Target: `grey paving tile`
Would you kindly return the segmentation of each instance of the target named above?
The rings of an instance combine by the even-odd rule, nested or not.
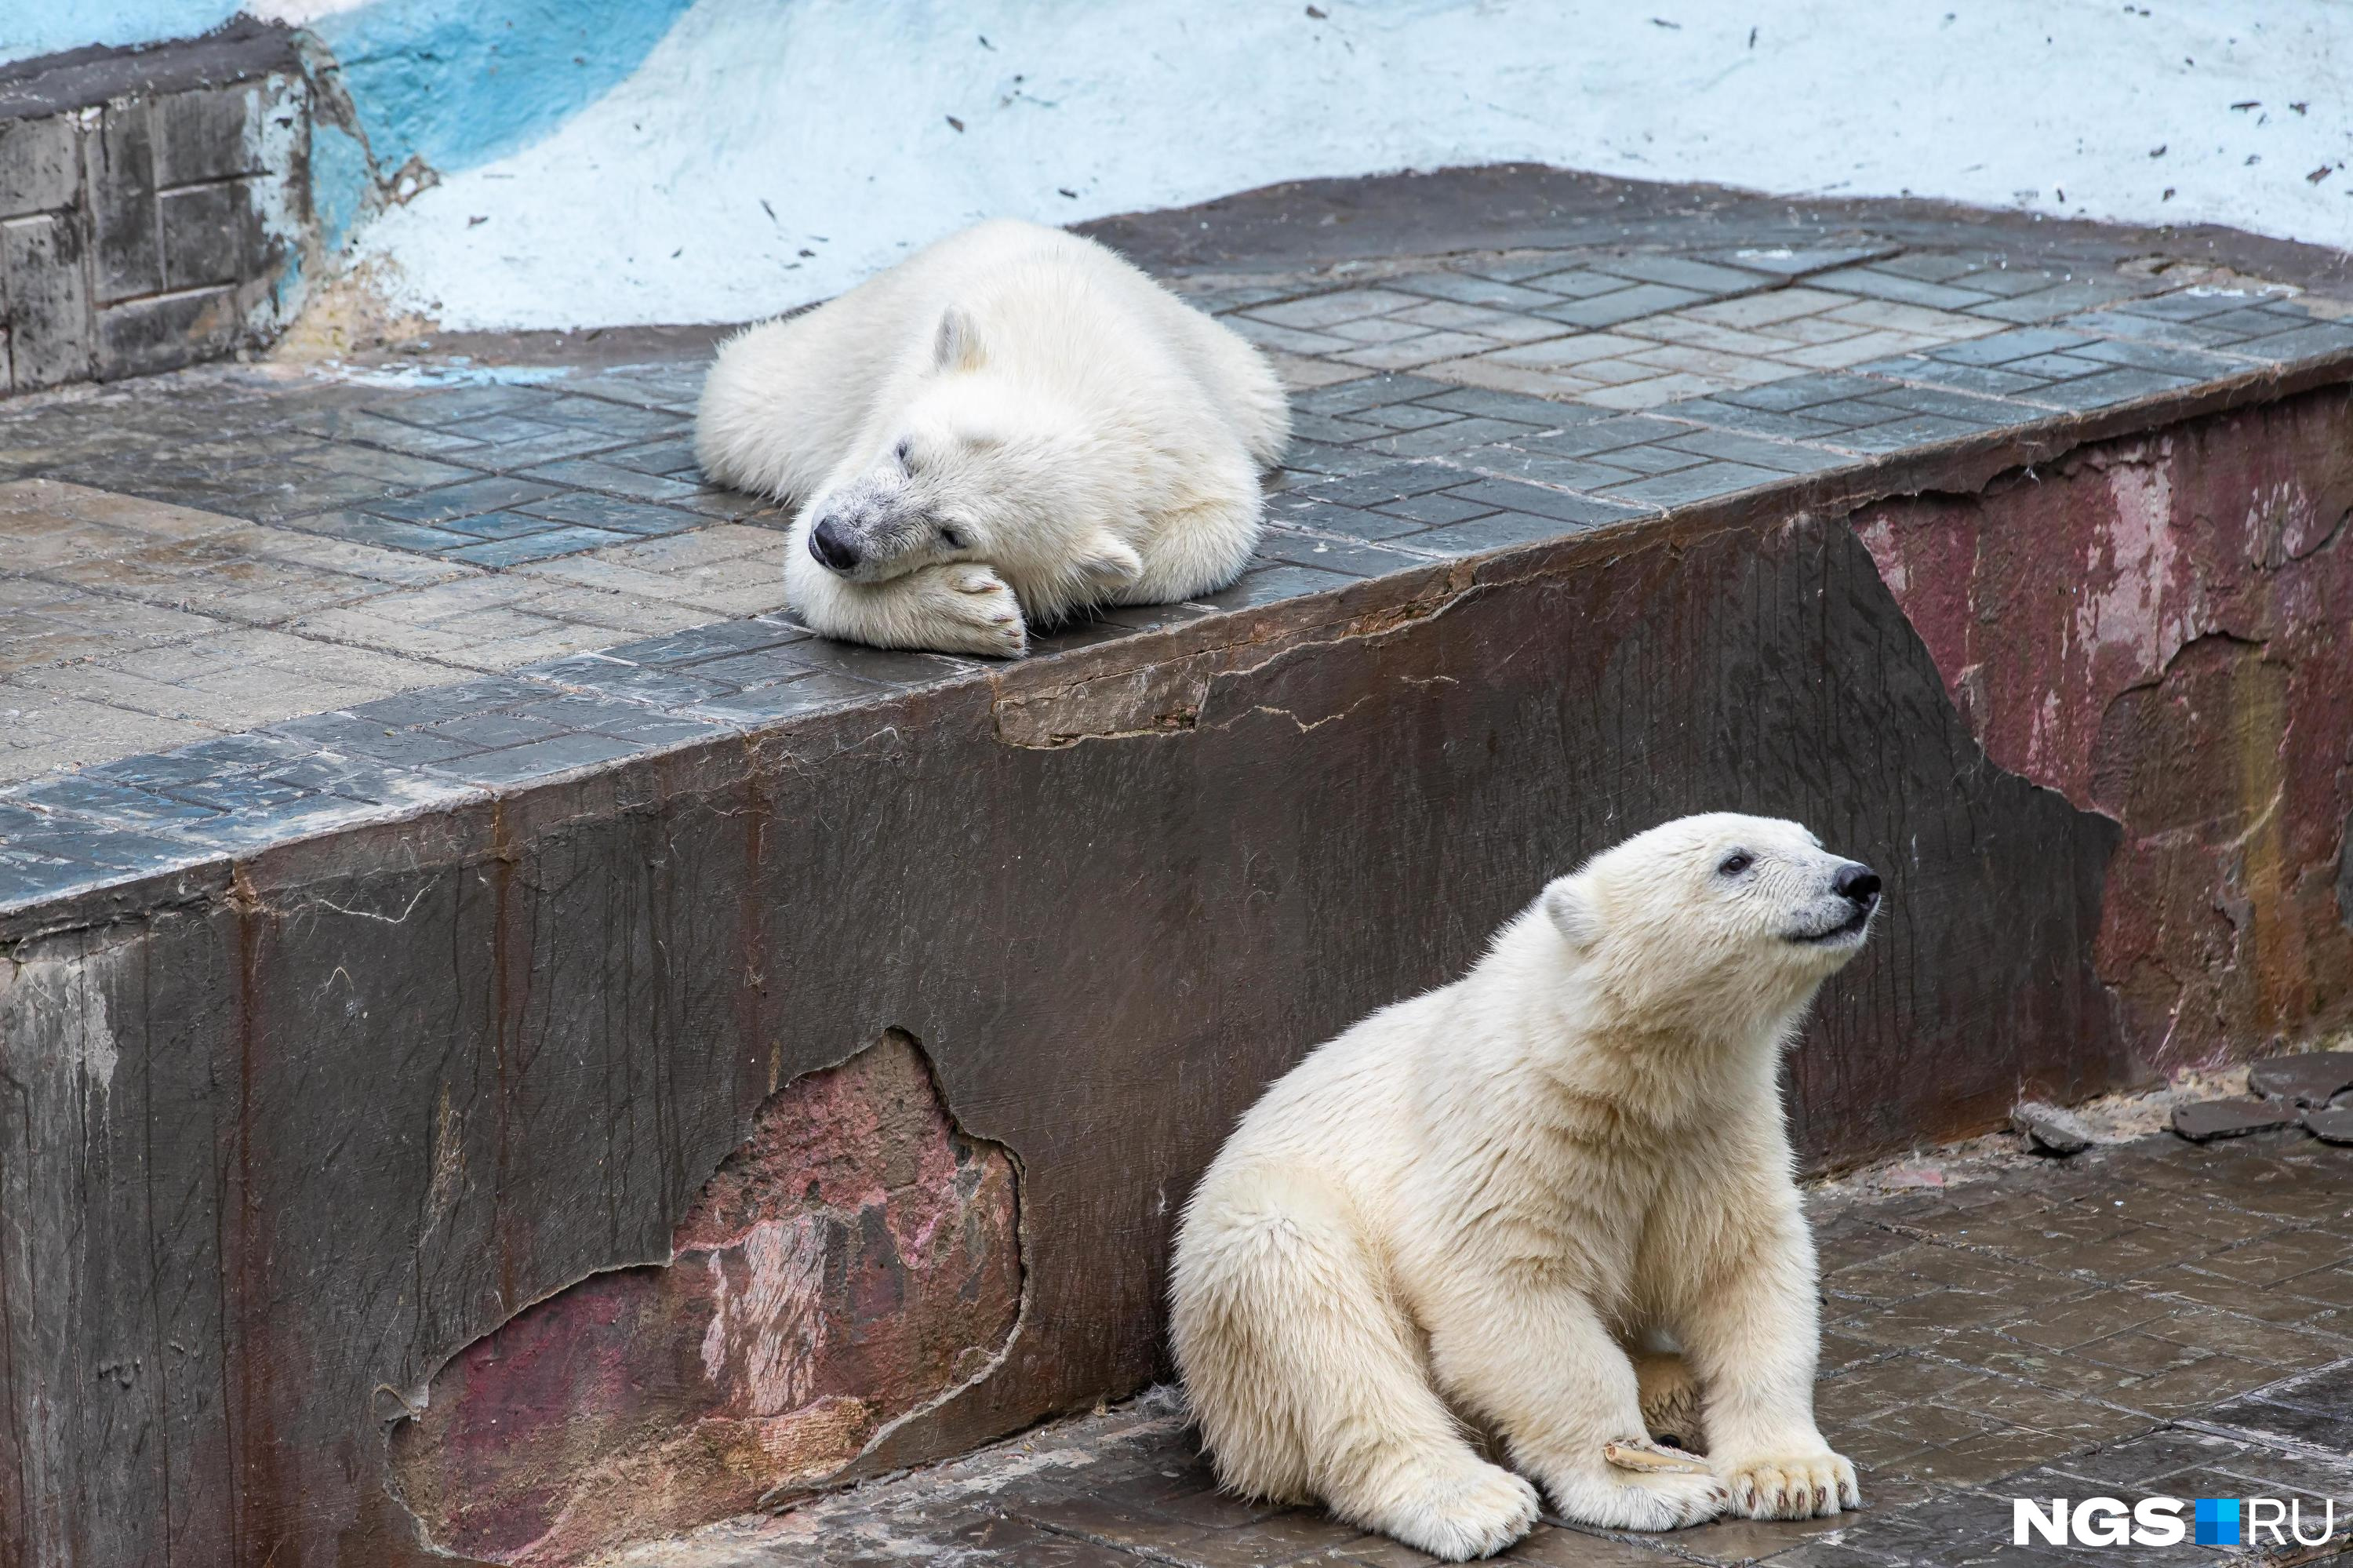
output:
[[[1229,611],[1250,609],[1344,588],[1354,580],[1351,577],[1297,565],[1277,563],[1246,571],[1238,581],[1218,593],[1201,596],[1193,601],[1215,609]]]
[[[1705,302],[1712,296],[1697,291],[1651,283],[1638,283],[1607,294],[1532,307],[1527,313],[1564,324],[1592,329],[1603,328]]]
[[[501,511],[446,519],[438,531],[460,535],[455,549],[465,549],[486,542],[519,538],[552,531],[561,525],[554,521],[520,512]]]
[[[552,395],[531,387],[487,385],[425,390],[376,406],[375,412],[400,421],[432,428],[477,423],[538,406],[551,399]]]
[[[1293,397],[1294,409],[1344,418],[1358,410],[1397,403],[1415,401],[1452,389],[1445,383],[1406,374],[1392,373],[1377,375],[1306,391]]]
[[[1597,270],[1589,263],[1564,267],[1556,262],[1542,272],[1516,281],[1540,291],[1565,299],[1583,299],[1617,291],[1626,287],[1630,279]]]
[[[822,710],[879,700],[887,695],[886,689],[839,673],[817,672],[794,682],[712,699],[691,710],[691,715],[728,724],[761,725]]]
[[[2079,409],[2109,407],[2193,385],[2193,378],[2134,368],[2122,368],[2056,384],[2022,395],[2030,400],[2059,408]]]
[[[1570,535],[1606,522],[1619,520],[1624,514],[1595,520],[1568,519],[1524,513],[1498,512],[1476,520],[1429,531],[1400,542],[1402,547],[1436,556],[1457,556],[1475,555]]]
[[[2251,341],[2241,347],[2241,352],[2275,362],[2292,362],[2302,359],[2339,356],[2353,351],[2353,325],[2337,323],[2319,323],[2285,333]]]
[[[531,715],[519,705],[488,712],[467,713],[419,725],[421,734],[454,744],[465,752],[503,748],[553,737],[565,732],[566,726],[550,719]],[[543,688],[534,692],[533,701],[545,695]]]
[[[1596,491],[1637,476],[1639,470],[1609,466],[1606,460],[1616,453],[1606,453],[1599,460],[1504,446],[1493,446],[1460,454],[1456,460],[1460,466],[1477,473],[1571,490]],[[1685,464],[1694,464],[1702,460],[1695,455],[1685,457]]]
[[[384,729],[401,729],[472,713],[486,712],[531,701],[544,694],[544,688],[531,681],[504,676],[495,676],[404,693],[353,706],[344,711],[359,720]]]
[[[1729,461],[1706,461],[1698,466],[1630,481],[1609,487],[1604,493],[1619,498],[1670,509],[1786,481],[1789,476],[1787,471]]]
[[[813,637],[793,645],[795,655],[814,670],[849,675],[880,687],[895,688],[929,684],[973,673],[984,666],[975,660],[934,653],[880,649]]]
[[[1990,428],[2027,422],[2046,417],[2044,410],[2029,405],[1940,387],[1895,385],[1872,394],[1864,403],[1889,410],[1890,418],[1908,414],[1934,414]],[[1831,405],[1831,412],[1843,416],[1843,405]]]
[[[514,510],[541,519],[642,537],[669,535],[709,525],[711,519],[670,507],[591,493],[575,492],[539,502],[522,503]]]
[[[1986,258],[1933,250],[1910,250],[1872,262],[1871,267],[1875,273],[1896,276],[1925,282],[1949,283],[1986,269]],[[2051,280],[2046,276],[2037,286],[2046,286]]]
[[[518,784],[623,758],[643,748],[637,742],[598,734],[567,734],[500,750],[478,752],[438,764],[436,770],[465,782],[491,787]]]
[[[1458,486],[1449,493],[1459,499],[1556,522],[1597,526],[1627,521],[1648,514],[1654,509],[1628,503],[1616,503],[1502,479],[1486,478]],[[1487,519],[1457,525],[1468,529],[1484,528]],[[1406,542],[1420,548],[1428,535]]]
[[[1304,567],[1356,578],[1372,578],[1399,571],[1425,567],[1428,559],[1370,543],[1330,540],[1271,528],[1262,535],[1256,556],[1276,564]]]
[[[301,531],[362,544],[437,556],[477,542],[476,536],[454,531],[383,518],[358,512],[339,510],[308,514],[280,524]]]
[[[1295,528],[1376,542],[1409,534],[1436,520],[1420,515],[1421,511],[1446,503],[1444,496],[1423,495],[1381,503],[1373,509],[1320,502],[1271,514],[1270,520]],[[1461,481],[1459,471],[1447,471],[1449,483]]]
[[[1373,510],[1412,527],[1434,526],[1465,521],[1493,509],[1459,496],[1441,493],[1416,496],[1378,504]],[[1317,525],[1310,518],[1308,526]]]
[[[701,474],[691,441],[681,435],[607,451],[592,461],[596,468],[614,467],[651,475],[681,478]]]
[[[410,726],[392,726],[348,713],[332,713],[301,717],[269,726],[269,732],[344,756],[390,765],[415,767],[448,760],[473,748],[463,741]]]
[[[2073,357],[2203,379],[2218,379],[2244,373],[2247,367],[2242,360],[2198,349],[2137,340],[2125,341],[2092,341],[2068,351]]]
[[[492,568],[504,567],[575,554],[630,542],[630,535],[584,527],[558,527],[510,538],[493,539],[447,553],[449,559]]]
[[[6,801],[104,820],[127,827],[168,829],[205,821],[219,814],[216,808],[171,797],[108,779],[83,774],[27,783],[5,792]]]
[[[1697,253],[1704,259],[1720,261],[1737,268],[1792,278],[1894,255],[1899,248],[1891,242],[1865,240],[1851,244],[1812,245],[1751,245],[1713,249]]]
[[[1766,286],[1778,281],[1757,271],[1683,256],[1639,254],[1614,258],[1593,264],[1596,270],[1638,281],[1658,284],[1720,297]]]
[[[2043,291],[1990,302],[1969,308],[1968,313],[1988,318],[2023,323],[2047,321],[2093,308],[2131,293],[2129,286],[2109,279],[2078,278]]]
[[[1795,376],[1715,396],[1714,401],[1766,411],[1788,413],[1802,411],[1814,406],[1867,395],[1878,389],[1878,384],[1862,376],[1845,374],[1820,374]],[[1676,405],[1679,417],[1690,404]]]
[[[1665,445],[1701,456],[1795,474],[1855,465],[1857,460],[1851,455],[1821,449],[1759,439],[1748,433],[1713,429],[1675,438]]]
[[[739,689],[733,683],[708,674],[627,663],[586,654],[527,668],[529,673],[546,680],[592,692],[614,701],[640,703],[662,708],[685,708]]]
[[[807,630],[775,619],[751,618],[721,621],[665,636],[627,643],[603,651],[605,657],[641,665],[667,668],[683,667],[733,654],[810,639]]]
[[[204,858],[203,852],[180,840],[64,817],[54,817],[0,802],[0,907],[18,906],[54,898],[73,888],[121,876],[153,873]]]
[[[1420,400],[1419,406],[1443,408],[1470,417],[1499,419],[1539,428],[1566,429],[1610,417],[1611,411],[1586,405],[1561,403],[1509,392],[1474,387],[1459,387]]]
[[[1529,450],[1559,456],[1594,456],[1672,439],[1683,431],[1683,427],[1666,419],[1641,415],[1627,414],[1534,437],[1514,442]]]
[[[1556,296],[1519,285],[1459,272],[1431,272],[1384,281],[1384,288],[1459,302],[1493,308],[1525,312],[1535,307],[1558,302]]]
[[[522,471],[518,477],[564,487],[588,490],[649,503],[684,504],[701,495],[706,487],[691,480],[674,478],[664,472],[650,472],[604,458],[573,458],[541,465]]]
[[[1887,270],[1883,262],[1834,270],[1808,278],[1808,287],[1947,311],[1958,311],[1992,302],[1989,295],[1967,288],[1910,277]]]
[[[1718,429],[1794,440],[1818,440],[1850,427],[1804,415],[1755,408],[1714,398],[1686,400],[1672,406],[1676,417]]]
[[[1533,434],[1531,427],[1501,420],[1482,418],[1450,418],[1449,422],[1396,435],[1386,435],[1360,443],[1365,450],[1401,458],[1441,457],[1493,442]]]
[[[1861,367],[1870,373],[1903,380],[1915,381],[1996,397],[2010,397],[2031,391],[2044,384],[2042,377],[1983,365],[1957,363],[1924,355],[1904,355],[1868,363]]]
[[[1431,462],[1393,462],[1356,474],[1318,482],[1307,487],[1303,493],[1321,501],[1362,507],[1439,490],[1455,482],[1457,476],[1450,468]]]
[[[1877,454],[1902,450],[1982,434],[1986,427],[1979,424],[1932,415],[1920,415],[1853,429],[1825,439],[1855,452]]]
[[[545,500],[560,493],[555,486],[516,478],[482,478],[427,491],[413,496],[369,504],[364,510],[387,518],[423,524],[438,524],[496,511],[525,502]]]

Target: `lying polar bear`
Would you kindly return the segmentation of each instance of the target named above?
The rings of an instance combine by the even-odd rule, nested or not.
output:
[[[1281,386],[1259,351],[1093,241],[1028,223],[1000,219],[955,234],[817,310],[749,329],[721,349],[700,400],[695,441],[702,470],[718,482],[801,504],[787,538],[787,602],[818,632],[884,646],[1012,656],[1027,651],[1027,623],[1051,624],[1092,605],[1174,601],[1217,590],[1240,573],[1259,534],[1259,470],[1275,463],[1288,440],[1289,415]]]
[[[1862,947],[1879,898],[1879,879],[1793,822],[1717,813],[1682,819],[1637,835],[1550,885],[1460,981],[1376,1013],[1308,1057],[1248,1112],[1188,1202],[1176,1246],[1171,1287],[1176,1358],[1220,1479],[1241,1492],[1293,1501],[1320,1497],[1339,1518],[1454,1561],[1499,1551],[1533,1527],[1541,1487],[1567,1520],[1614,1529],[1666,1530],[1718,1515],[1800,1519],[1858,1506],[1855,1471],[1826,1446],[1811,1414],[1818,1342],[1815,1255],[1797,1192],[1777,1086],[1778,1061],[1818,987]],[[1479,1457],[1456,1417],[1497,1435],[1517,1475]],[[1706,1453],[1705,1464],[1651,1446],[1645,1427]]]

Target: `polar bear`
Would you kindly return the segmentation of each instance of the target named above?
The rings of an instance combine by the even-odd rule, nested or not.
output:
[[[1029,223],[997,219],[953,235],[816,310],[748,329],[720,349],[696,416],[696,456],[712,480],[799,504],[785,549],[787,602],[816,631],[878,645],[1016,657],[1026,652],[1028,624],[1050,625],[1092,605],[1174,601],[1217,590],[1240,573],[1259,535],[1260,470],[1275,464],[1289,440],[1289,414],[1282,387],[1260,351],[1094,241]]]
[[[1797,1191],[1777,1084],[1779,1059],[1820,984],[1861,949],[1879,901],[1880,879],[1791,821],[1712,813],[1672,821],[1626,841],[1549,885],[1461,980],[1372,1015],[1307,1057],[1244,1117],[1186,1205],[1171,1279],[1175,1357],[1218,1474],[1234,1490],[1291,1501],[1322,1499],[1339,1518],[1453,1561],[1500,1551],[1533,1527],[1542,1488],[1564,1519],[1609,1529],[1669,1530],[1731,1511],[1755,1518],[1810,1518],[1859,1506],[1853,1467],[1828,1447],[1811,1414],[1818,1339],[1815,1255]],[[1497,1439],[1517,1475],[1482,1458],[1465,1429]],[[1672,1432],[1705,1461],[1655,1446],[1646,1434]]]

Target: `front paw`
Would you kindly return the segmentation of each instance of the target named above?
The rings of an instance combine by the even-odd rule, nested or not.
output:
[[[944,652],[975,653],[986,657],[1018,658],[1027,654],[1026,624],[1016,595],[997,572],[983,564],[954,564],[927,570],[921,591],[930,644]]]
[[[1546,1488],[1562,1520],[1604,1529],[1651,1531],[1682,1528],[1711,1520],[1725,1511],[1729,1499],[1725,1485],[1714,1476],[1673,1473],[1641,1474],[1606,1467],[1579,1467],[1574,1474],[1547,1477]]]
[[[1731,1494],[1732,1511],[1741,1516],[1761,1520],[1798,1520],[1835,1515],[1860,1507],[1856,1473],[1851,1461],[1824,1448],[1811,1452],[1749,1457],[1723,1464],[1717,1472]]]
[[[1384,1532],[1415,1549],[1451,1563],[1488,1557],[1525,1538],[1539,1520],[1539,1499],[1527,1480],[1499,1467],[1478,1460],[1468,1455],[1406,1465],[1387,1481],[1377,1498],[1334,1501],[1335,1511],[1350,1521]]]

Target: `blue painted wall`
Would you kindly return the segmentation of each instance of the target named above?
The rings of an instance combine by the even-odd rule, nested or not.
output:
[[[216,27],[237,12],[237,0],[5,0],[0,5],[0,63],[91,45],[120,46],[196,35]]]

